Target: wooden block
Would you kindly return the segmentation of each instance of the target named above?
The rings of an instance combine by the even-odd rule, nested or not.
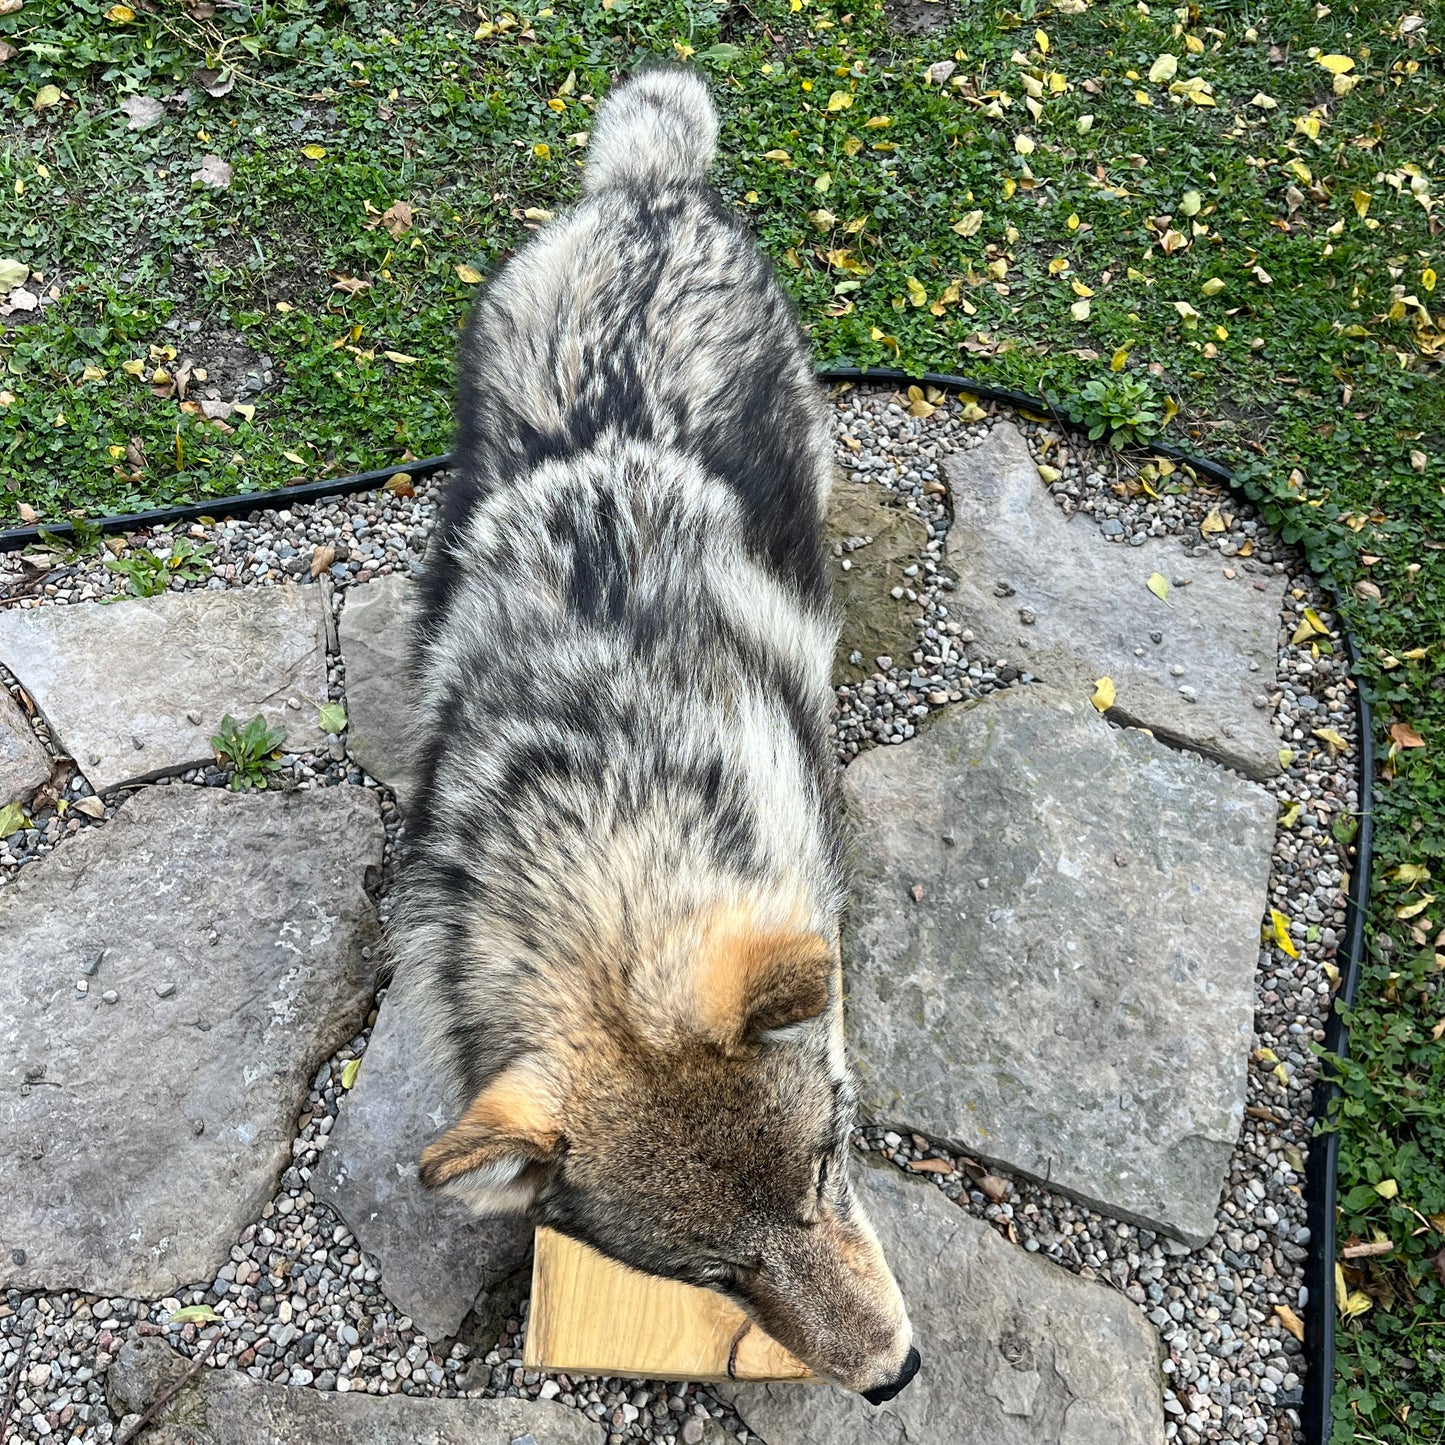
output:
[[[527,1368],[581,1374],[698,1381],[748,1380],[795,1381],[813,1378],[805,1366],[748,1319],[734,1303],[711,1291],[642,1274],[616,1263],[588,1247],[547,1228],[538,1228],[524,1363]]]

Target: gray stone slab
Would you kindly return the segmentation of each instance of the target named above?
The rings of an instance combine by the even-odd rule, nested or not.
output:
[[[25,803],[50,776],[51,768],[49,757],[32,728],[23,710],[6,689],[0,686],[0,809],[14,802]]]
[[[440,1079],[400,985],[395,985],[382,1006],[355,1083],[346,1097],[310,1186],[318,1196],[331,1202],[380,1269],[382,1291],[431,1340],[451,1339],[472,1307],[485,1308],[488,1292],[522,1266],[530,1249],[532,1229],[525,1221],[514,1218],[477,1219],[460,1201],[424,1190],[417,1179],[417,1159],[423,1147],[455,1119],[458,1110],[448,1105]]]
[[[270,725],[285,725],[288,749],[310,749],[325,741],[317,722],[318,707],[327,701],[325,633],[320,590],[308,585],[161,594],[154,598],[0,611],[0,658],[21,681],[50,725],[55,739],[72,756],[97,793],[212,759],[209,741],[228,712],[243,722],[260,712]]]
[[[393,788],[404,810],[411,797],[411,769],[417,734],[410,720],[409,658],[411,610],[416,583],[408,576],[394,574],[347,590],[339,624],[340,646],[346,669],[347,747],[353,759],[373,777]]]
[[[718,1386],[751,1429],[773,1445],[898,1445],[925,1441],[972,1445],[1161,1445],[1164,1435],[1158,1340],[1138,1309],[1101,1283],[1084,1280],[1003,1240],[992,1228],[962,1212],[933,1185],[907,1178],[889,1165],[859,1165],[859,1188],[909,1308],[923,1365],[917,1377],[896,1399],[878,1408],[841,1389],[792,1385]]]
[[[248,796],[176,783],[139,791],[103,828],[85,829],[0,892],[0,1286],[151,1298],[215,1276],[240,1231],[258,1216],[289,1160],[295,1120],[317,1065],[361,1027],[371,999],[369,969],[361,950],[376,939],[375,911],[362,882],[381,862],[383,835],[375,793],[351,786]]]
[[[162,1409],[143,1435],[146,1445],[356,1445],[602,1445],[603,1430],[580,1413],[553,1402],[516,1399],[448,1399],[327,1392],[261,1381],[235,1370],[204,1368]],[[192,1362],[155,1337],[126,1342],[107,1375],[107,1391],[117,1418],[142,1414],[167,1390],[183,1380]]]
[[[912,619],[918,614],[918,603],[891,597],[893,587],[914,585],[903,570],[918,561],[928,536],[923,522],[887,490],[873,483],[857,481],[843,473],[835,479],[824,524],[834,596],[842,612],[842,625],[833,668],[833,683],[856,682],[878,671],[877,656],[888,656],[901,665],[908,661],[917,643]],[[832,556],[833,546],[842,544],[842,556]]]
[[[910,1126],[1073,1194],[1117,1218],[1135,1221],[1199,1246],[1212,1234],[1220,1189],[1243,1115],[1258,956],[1276,808],[1268,792],[1192,754],[1174,751],[1141,732],[1112,728],[1085,702],[1035,684],[947,711],[906,746],[871,751],[848,766],[843,784],[859,835],[855,887],[842,941],[852,1035],[867,1119]]]
[[[1089,517],[1065,518],[1048,494],[1022,437],[1011,423],[998,423],[983,444],[944,463],[955,514],[946,554],[958,577],[949,612],[972,630],[985,651],[1088,699],[1099,676],[1111,676],[1118,694],[1111,716],[1218,759],[1256,779],[1279,773],[1279,741],[1254,699],[1272,690],[1284,579],[1241,559],[1191,558],[1176,538],[1152,539],[1139,546],[1109,544]],[[1156,572],[1173,584],[1167,602],[1150,593],[1146,582]],[[1008,596],[996,596],[1000,582],[1012,589]],[[1189,702],[1179,689],[1191,688],[1196,699]]]

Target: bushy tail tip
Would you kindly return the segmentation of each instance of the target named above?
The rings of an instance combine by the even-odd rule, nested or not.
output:
[[[614,89],[600,108],[591,135],[583,180],[584,190],[595,191],[617,182],[646,181],[661,185],[703,180],[715,154],[718,122],[706,84],[694,73],[674,65],[659,65],[639,71]]]

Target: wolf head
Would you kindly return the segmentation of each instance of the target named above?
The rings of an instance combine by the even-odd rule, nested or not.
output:
[[[900,1391],[919,1367],[904,1303],[850,1183],[849,1146],[855,1095],[843,1064],[839,971],[833,948],[817,933],[734,930],[717,922],[692,942],[688,982],[661,1012],[622,1006],[584,1009],[585,1023],[561,1031],[496,1074],[454,1127],[423,1152],[422,1182],[455,1194],[483,1213],[518,1210],[640,1271],[713,1289],[733,1298],[771,1335],[818,1374],[879,1402]]]

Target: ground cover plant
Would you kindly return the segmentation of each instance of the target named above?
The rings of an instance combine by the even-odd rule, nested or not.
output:
[[[480,10],[419,0],[133,1],[0,0],[0,522],[64,520],[405,463],[447,447],[453,339],[472,289],[574,192],[592,113],[611,76],[651,55],[690,61],[711,79],[725,118],[717,182],[773,255],[823,361],[957,372],[1048,396],[1062,413],[1131,444],[1161,437],[1229,461],[1269,519],[1339,586],[1363,643],[1362,678],[1376,709],[1381,765],[1372,943],[1343,1081],[1341,1181],[1344,1303],[1336,1439],[1435,1445],[1445,1410],[1445,904],[1445,635],[1445,296],[1441,239],[1445,22],[1420,3],[1167,5],[1079,0],[1044,6],[817,0],[569,0]],[[1123,451],[1119,485],[1149,485]]]

